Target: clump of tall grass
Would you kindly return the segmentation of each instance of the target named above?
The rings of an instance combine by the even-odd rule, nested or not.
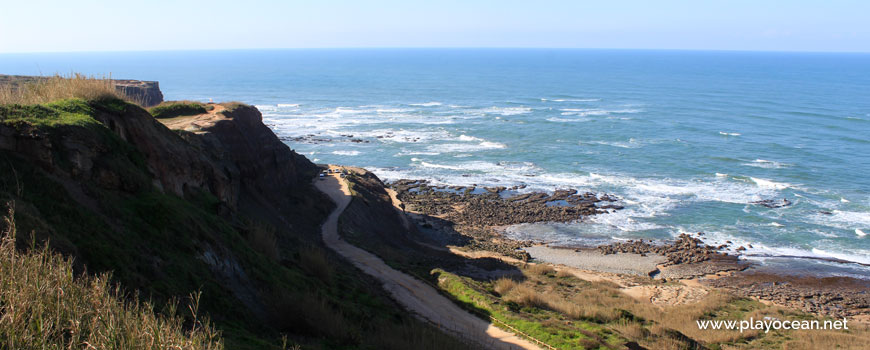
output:
[[[11,104],[29,105],[46,103],[69,98],[79,98],[87,100],[98,100],[116,98],[130,100],[127,96],[117,91],[111,78],[91,76],[76,73],[68,76],[57,75],[49,77],[43,77],[19,83],[9,83],[0,85],[0,105]]]
[[[501,296],[505,296],[513,289],[518,285],[517,282],[512,279],[503,277],[493,282],[493,288],[495,292]]]
[[[329,261],[327,254],[320,246],[311,245],[300,250],[299,255],[300,259],[299,260],[300,268],[307,273],[319,279],[327,284],[331,283],[333,272],[334,274],[333,268]]]
[[[208,321],[197,316],[199,294],[192,294],[189,308],[192,318],[186,327],[184,318],[178,315],[175,302],[170,304],[165,315],[157,316],[150,303],[140,303],[137,297],[128,302],[123,301],[121,289],[111,284],[108,275],[74,277],[72,261],[50,251],[45,247],[23,252],[16,251],[14,212],[11,205],[7,215],[0,223],[2,238],[0,245],[0,349],[224,349],[221,335]]]

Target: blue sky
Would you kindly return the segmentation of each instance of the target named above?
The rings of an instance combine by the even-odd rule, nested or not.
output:
[[[557,0],[445,1],[386,0],[364,1],[338,0],[295,1],[291,0],[206,1],[164,0],[137,1],[103,0],[56,1],[38,0],[4,0],[0,8],[0,52],[93,51],[339,47],[519,47],[751,50],[792,51],[870,51],[870,0],[717,1],[695,0],[678,1],[670,0],[582,1]]]

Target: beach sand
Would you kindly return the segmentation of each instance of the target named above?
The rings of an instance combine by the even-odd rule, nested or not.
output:
[[[572,267],[585,270],[646,276],[658,271],[657,265],[663,264],[667,260],[664,256],[656,254],[648,254],[644,256],[639,254],[621,253],[605,255],[593,249],[582,249],[578,250],[550,247],[543,245],[524,248],[533,259],[543,262]]]

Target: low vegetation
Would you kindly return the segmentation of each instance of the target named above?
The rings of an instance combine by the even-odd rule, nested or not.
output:
[[[110,78],[91,76],[76,73],[69,76],[56,75],[51,77],[21,83],[7,84],[0,85],[0,105],[16,104],[21,105],[30,105],[54,102],[58,100],[75,98],[87,100],[122,99],[128,98],[116,90]]]
[[[92,277],[87,275],[75,276],[72,261],[50,251],[47,247],[32,249],[21,254],[15,247],[16,226],[11,206],[2,223],[2,242],[0,246],[0,334],[0,348],[13,349],[223,349],[223,341],[219,332],[207,320],[198,317],[199,294],[191,295],[186,317],[182,317],[173,303],[169,305],[165,314],[155,314],[153,305],[147,302],[141,304],[136,297],[125,300],[120,288],[112,285],[105,274]]]
[[[734,330],[699,330],[695,321],[701,319],[742,320],[752,318],[758,320],[767,317],[792,320],[812,320],[814,316],[769,305],[717,291],[711,292],[691,302],[677,305],[659,305],[636,299],[623,293],[617,285],[607,281],[591,282],[579,279],[567,273],[550,272],[543,274],[541,268],[531,264],[524,269],[522,278],[500,278],[492,280],[478,280],[437,269],[432,272],[438,276],[439,286],[455,300],[473,312],[495,318],[521,331],[560,349],[596,349],[621,348],[621,344],[631,341],[650,349],[779,349],[810,349],[819,348],[862,349],[865,345],[860,339],[870,339],[870,329],[857,324],[848,331],[828,331],[792,330],[764,332],[755,330],[741,332]],[[652,283],[667,287],[665,283],[648,281]]]
[[[160,105],[150,108],[149,111],[155,118],[173,118],[183,116],[187,116],[203,114],[214,108],[213,106],[194,101],[168,101],[160,104]]]

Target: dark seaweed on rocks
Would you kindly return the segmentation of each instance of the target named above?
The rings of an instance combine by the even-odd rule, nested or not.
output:
[[[619,253],[631,253],[643,255],[651,253],[659,254],[664,256],[668,259],[664,266],[701,262],[710,260],[714,258],[737,260],[736,256],[732,256],[719,251],[724,247],[717,247],[706,245],[699,239],[685,234],[681,234],[676,241],[666,244],[653,244],[652,241],[636,240],[631,240],[624,242],[619,242],[597,247],[598,251],[605,255]]]

